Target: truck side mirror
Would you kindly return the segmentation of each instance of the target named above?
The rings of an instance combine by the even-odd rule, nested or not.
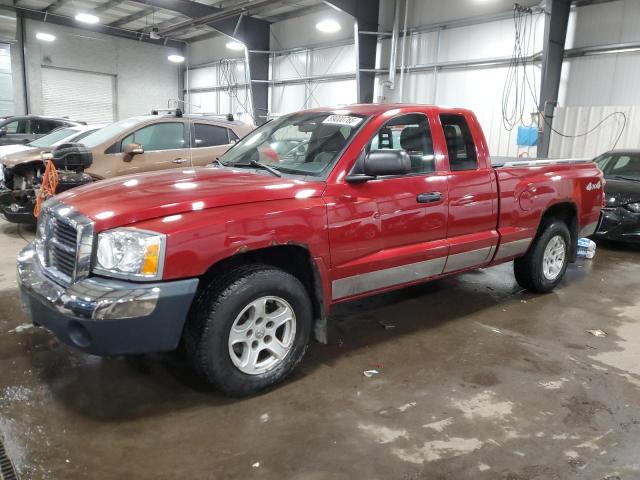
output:
[[[7,135],[8,131],[6,127],[2,127],[1,129],[0,127],[0,137],[3,137]]]
[[[142,154],[144,153],[144,149],[142,145],[140,144],[134,143],[130,143],[125,147],[124,152],[126,156],[132,157],[136,155]]]
[[[370,152],[364,157],[362,167],[362,174],[348,175],[346,180],[351,183],[360,183],[375,179],[380,176],[384,176],[405,175],[411,171],[411,158],[405,150],[386,150],[375,150]]]

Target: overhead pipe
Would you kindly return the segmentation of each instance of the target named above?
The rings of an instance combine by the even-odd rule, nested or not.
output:
[[[400,4],[401,0],[394,0],[395,6],[390,49],[389,70],[388,80],[390,89],[395,89],[396,66],[397,58],[397,49],[399,34],[400,12]]]
[[[400,79],[399,98],[397,99],[400,104],[403,100],[404,81],[405,61],[405,48],[407,33],[408,15],[410,0],[405,0],[405,10],[403,32],[402,44],[401,51],[401,58]]]

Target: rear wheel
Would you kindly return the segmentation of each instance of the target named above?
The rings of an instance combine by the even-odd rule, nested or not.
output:
[[[514,261],[514,271],[517,282],[528,290],[539,293],[545,293],[554,289],[561,281],[567,269],[569,256],[569,246],[571,242],[571,236],[565,223],[558,220],[551,220],[533,242],[526,254]]]
[[[184,340],[186,351],[198,373],[209,383],[231,396],[243,396],[256,393],[281,381],[295,368],[302,358],[308,346],[312,327],[312,316],[311,303],[305,288],[297,278],[279,269],[262,265],[254,265],[236,269],[225,277],[215,280],[205,287],[198,297],[185,329]]]

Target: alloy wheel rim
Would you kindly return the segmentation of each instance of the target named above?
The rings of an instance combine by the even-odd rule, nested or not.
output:
[[[566,243],[563,237],[559,235],[557,235],[551,238],[545,249],[543,257],[543,274],[546,279],[550,281],[555,281],[562,271],[566,258]]]
[[[258,375],[269,371],[280,365],[293,348],[296,332],[296,319],[294,311],[288,302],[281,297],[273,296],[263,296],[253,301],[244,307],[231,326],[228,342],[229,355],[234,365],[242,372],[249,375]]]

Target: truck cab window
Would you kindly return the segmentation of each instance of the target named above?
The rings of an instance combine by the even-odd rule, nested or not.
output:
[[[382,150],[389,149],[398,150],[403,149],[410,155],[412,168],[411,174],[430,173],[435,171],[435,161],[432,137],[427,117],[422,114],[405,114],[392,119],[385,123],[374,136],[369,145],[369,150]]]
[[[463,115],[451,115],[448,114],[439,116],[442,124],[446,142],[450,169],[452,171],[477,170],[478,166],[477,157],[474,142],[468,125]]]

